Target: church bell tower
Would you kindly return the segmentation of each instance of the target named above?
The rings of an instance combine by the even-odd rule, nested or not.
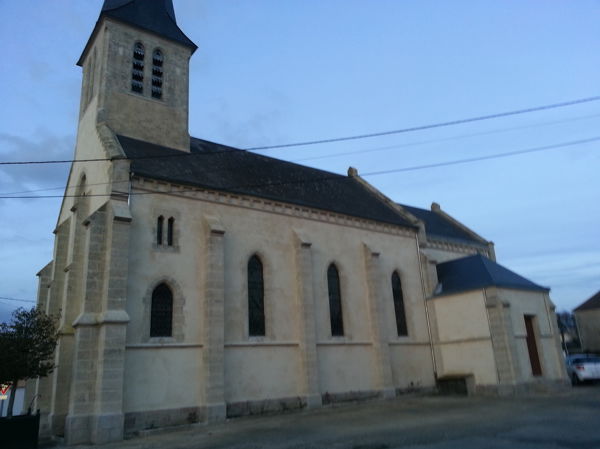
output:
[[[92,125],[104,122],[117,134],[184,151],[189,151],[189,60],[198,47],[178,28],[172,0],[105,0],[98,21],[78,63],[83,69],[83,80],[80,111],[80,134],[87,121]]]

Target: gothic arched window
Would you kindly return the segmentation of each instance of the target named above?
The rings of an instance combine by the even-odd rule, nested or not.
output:
[[[173,296],[171,290],[166,284],[162,283],[153,290],[151,308],[150,331],[150,337],[172,337],[173,302]]]
[[[338,270],[335,264],[331,264],[328,269],[327,274],[330,315],[331,332],[332,336],[343,336],[344,334],[343,318],[342,313],[342,306],[340,280]]]
[[[162,99],[163,87],[163,70],[164,58],[162,53],[159,49],[155,49],[153,53],[152,78],[152,97],[158,99]]]
[[[144,70],[145,50],[143,44],[139,43],[135,43],[133,54],[133,65],[132,70],[131,91],[138,93],[143,94],[144,84]]]
[[[405,309],[401,280],[396,270],[392,275],[391,281],[395,313],[397,330],[398,336],[407,336],[408,332],[407,325]]]
[[[264,292],[263,266],[258,256],[254,255],[249,260],[247,269],[248,279],[248,309],[249,331],[249,336],[266,336],[265,327]]]

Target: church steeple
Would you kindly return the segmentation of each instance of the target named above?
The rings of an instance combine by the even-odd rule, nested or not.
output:
[[[101,14],[117,19],[145,30],[153,32],[161,36],[182,44],[191,48],[193,53],[198,47],[178,28],[172,0],[105,0]]]
[[[116,20],[149,32],[181,44],[190,48],[193,55],[198,46],[188,38],[178,26],[172,0],[104,0],[104,4],[101,11],[96,27],[96,29],[104,17],[109,17]],[[94,30],[92,37],[88,43],[78,63],[81,67],[84,58],[89,48],[94,35],[97,30]]]
[[[86,129],[88,123],[106,123],[115,134],[189,152],[188,113],[189,79],[189,60],[198,47],[178,27],[172,0],[104,0],[98,21],[78,63],[83,69],[83,82],[80,121],[80,129]]]

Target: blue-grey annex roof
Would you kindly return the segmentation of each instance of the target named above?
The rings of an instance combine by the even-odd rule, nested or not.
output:
[[[461,243],[474,244],[479,246],[486,245],[486,242],[461,228],[440,214],[433,211],[400,204],[401,207],[424,223],[426,232],[428,237],[436,238],[437,237],[446,240],[456,241]]]
[[[452,294],[491,287],[497,287],[524,290],[537,291],[549,291],[549,289],[536,284],[529,280],[504,267],[484,256],[479,254],[438,264],[437,268],[438,280],[442,290],[437,292],[437,296]]]
[[[410,228],[416,230],[416,226],[407,221],[401,213],[382,200],[353,177],[341,175],[305,166],[199,139],[192,138],[189,153],[123,136],[117,136],[126,156],[132,160],[130,169],[133,174],[142,177],[170,182],[177,184],[246,195],[308,207]]]
[[[197,48],[196,44],[186,36],[177,24],[175,13],[172,0],[105,0],[100,15],[93,33],[92,37],[96,34],[99,24],[104,17],[108,17],[144,30],[149,31],[163,37],[188,47],[194,52]],[[90,38],[82,55],[78,62],[78,66],[82,64],[84,57],[88,50],[92,38]]]

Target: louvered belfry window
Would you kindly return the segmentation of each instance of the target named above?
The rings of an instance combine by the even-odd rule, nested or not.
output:
[[[136,93],[143,94],[144,88],[144,84],[145,50],[143,44],[139,43],[135,43],[133,54],[132,81],[131,79],[131,90]]]
[[[328,269],[327,274],[330,315],[331,332],[332,336],[343,336],[344,332],[341,295],[340,280],[338,271],[335,265],[331,264]]]
[[[164,282],[155,288],[152,294],[151,314],[150,333],[150,337],[171,337],[172,335],[173,296],[171,290]]]
[[[174,244],[174,227],[175,219],[172,217],[168,219],[167,228],[167,246],[173,246]]]
[[[396,321],[396,323],[398,336],[407,336],[408,332],[407,325],[405,309],[401,280],[397,272],[393,272],[391,281]]]
[[[156,99],[162,99],[163,91],[163,70],[164,58],[162,53],[158,48],[153,52],[152,85],[152,97]]]
[[[251,257],[248,263],[248,308],[249,330],[249,336],[265,336],[265,321],[264,298],[264,289],[263,266],[259,258],[256,255]]]
[[[163,236],[164,218],[163,216],[159,216],[157,220],[156,238],[156,242],[159,246],[163,244]]]

